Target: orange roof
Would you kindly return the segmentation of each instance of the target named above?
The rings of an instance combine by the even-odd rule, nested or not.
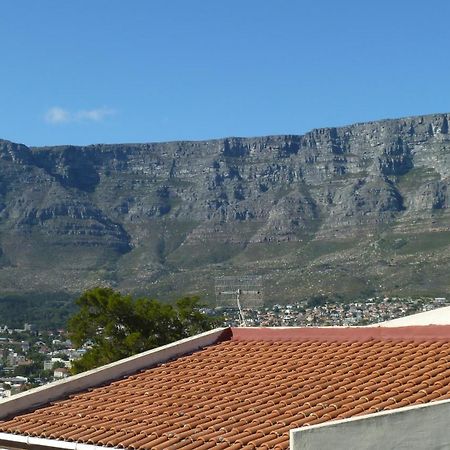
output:
[[[0,422],[0,432],[11,433],[133,449],[282,449],[289,448],[289,430],[297,427],[416,404],[450,398],[450,326],[432,326],[426,327],[340,329],[234,329],[226,339],[195,352],[106,385],[78,393]]]

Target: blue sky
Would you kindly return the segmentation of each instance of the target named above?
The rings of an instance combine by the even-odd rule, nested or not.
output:
[[[300,134],[316,127],[332,126],[377,119],[450,111],[450,1],[419,1],[285,0],[76,0],[10,0],[0,4],[0,137],[29,145],[79,144],[125,142],[141,142],[275,134]]]

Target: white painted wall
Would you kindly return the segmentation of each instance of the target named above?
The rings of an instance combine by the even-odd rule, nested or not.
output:
[[[369,325],[369,327],[375,327],[379,326],[384,327],[400,327],[404,326],[427,325],[450,325],[450,306],[447,306],[428,311],[410,315],[403,317],[387,321]]]
[[[290,450],[439,450],[450,449],[450,399],[436,402],[389,411],[316,425],[290,430]]]

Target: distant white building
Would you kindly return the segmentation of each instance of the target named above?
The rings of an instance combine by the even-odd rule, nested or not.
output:
[[[65,367],[61,368],[59,368],[55,369],[53,375],[55,379],[58,379],[67,378],[70,374],[69,370]]]

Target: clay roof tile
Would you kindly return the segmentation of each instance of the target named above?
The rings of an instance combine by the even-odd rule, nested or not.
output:
[[[450,398],[450,333],[437,332],[438,339],[430,338],[432,330],[426,330],[426,338],[402,338],[403,331],[381,331],[394,337],[366,337],[374,331],[355,331],[352,337],[349,331],[331,331],[332,339],[328,339],[323,330],[273,331],[270,340],[260,333],[240,329],[232,339],[203,348],[198,351],[97,388],[93,388],[18,416],[0,421],[0,431],[133,449],[260,449],[289,448],[288,432],[290,428],[446,398]]]

